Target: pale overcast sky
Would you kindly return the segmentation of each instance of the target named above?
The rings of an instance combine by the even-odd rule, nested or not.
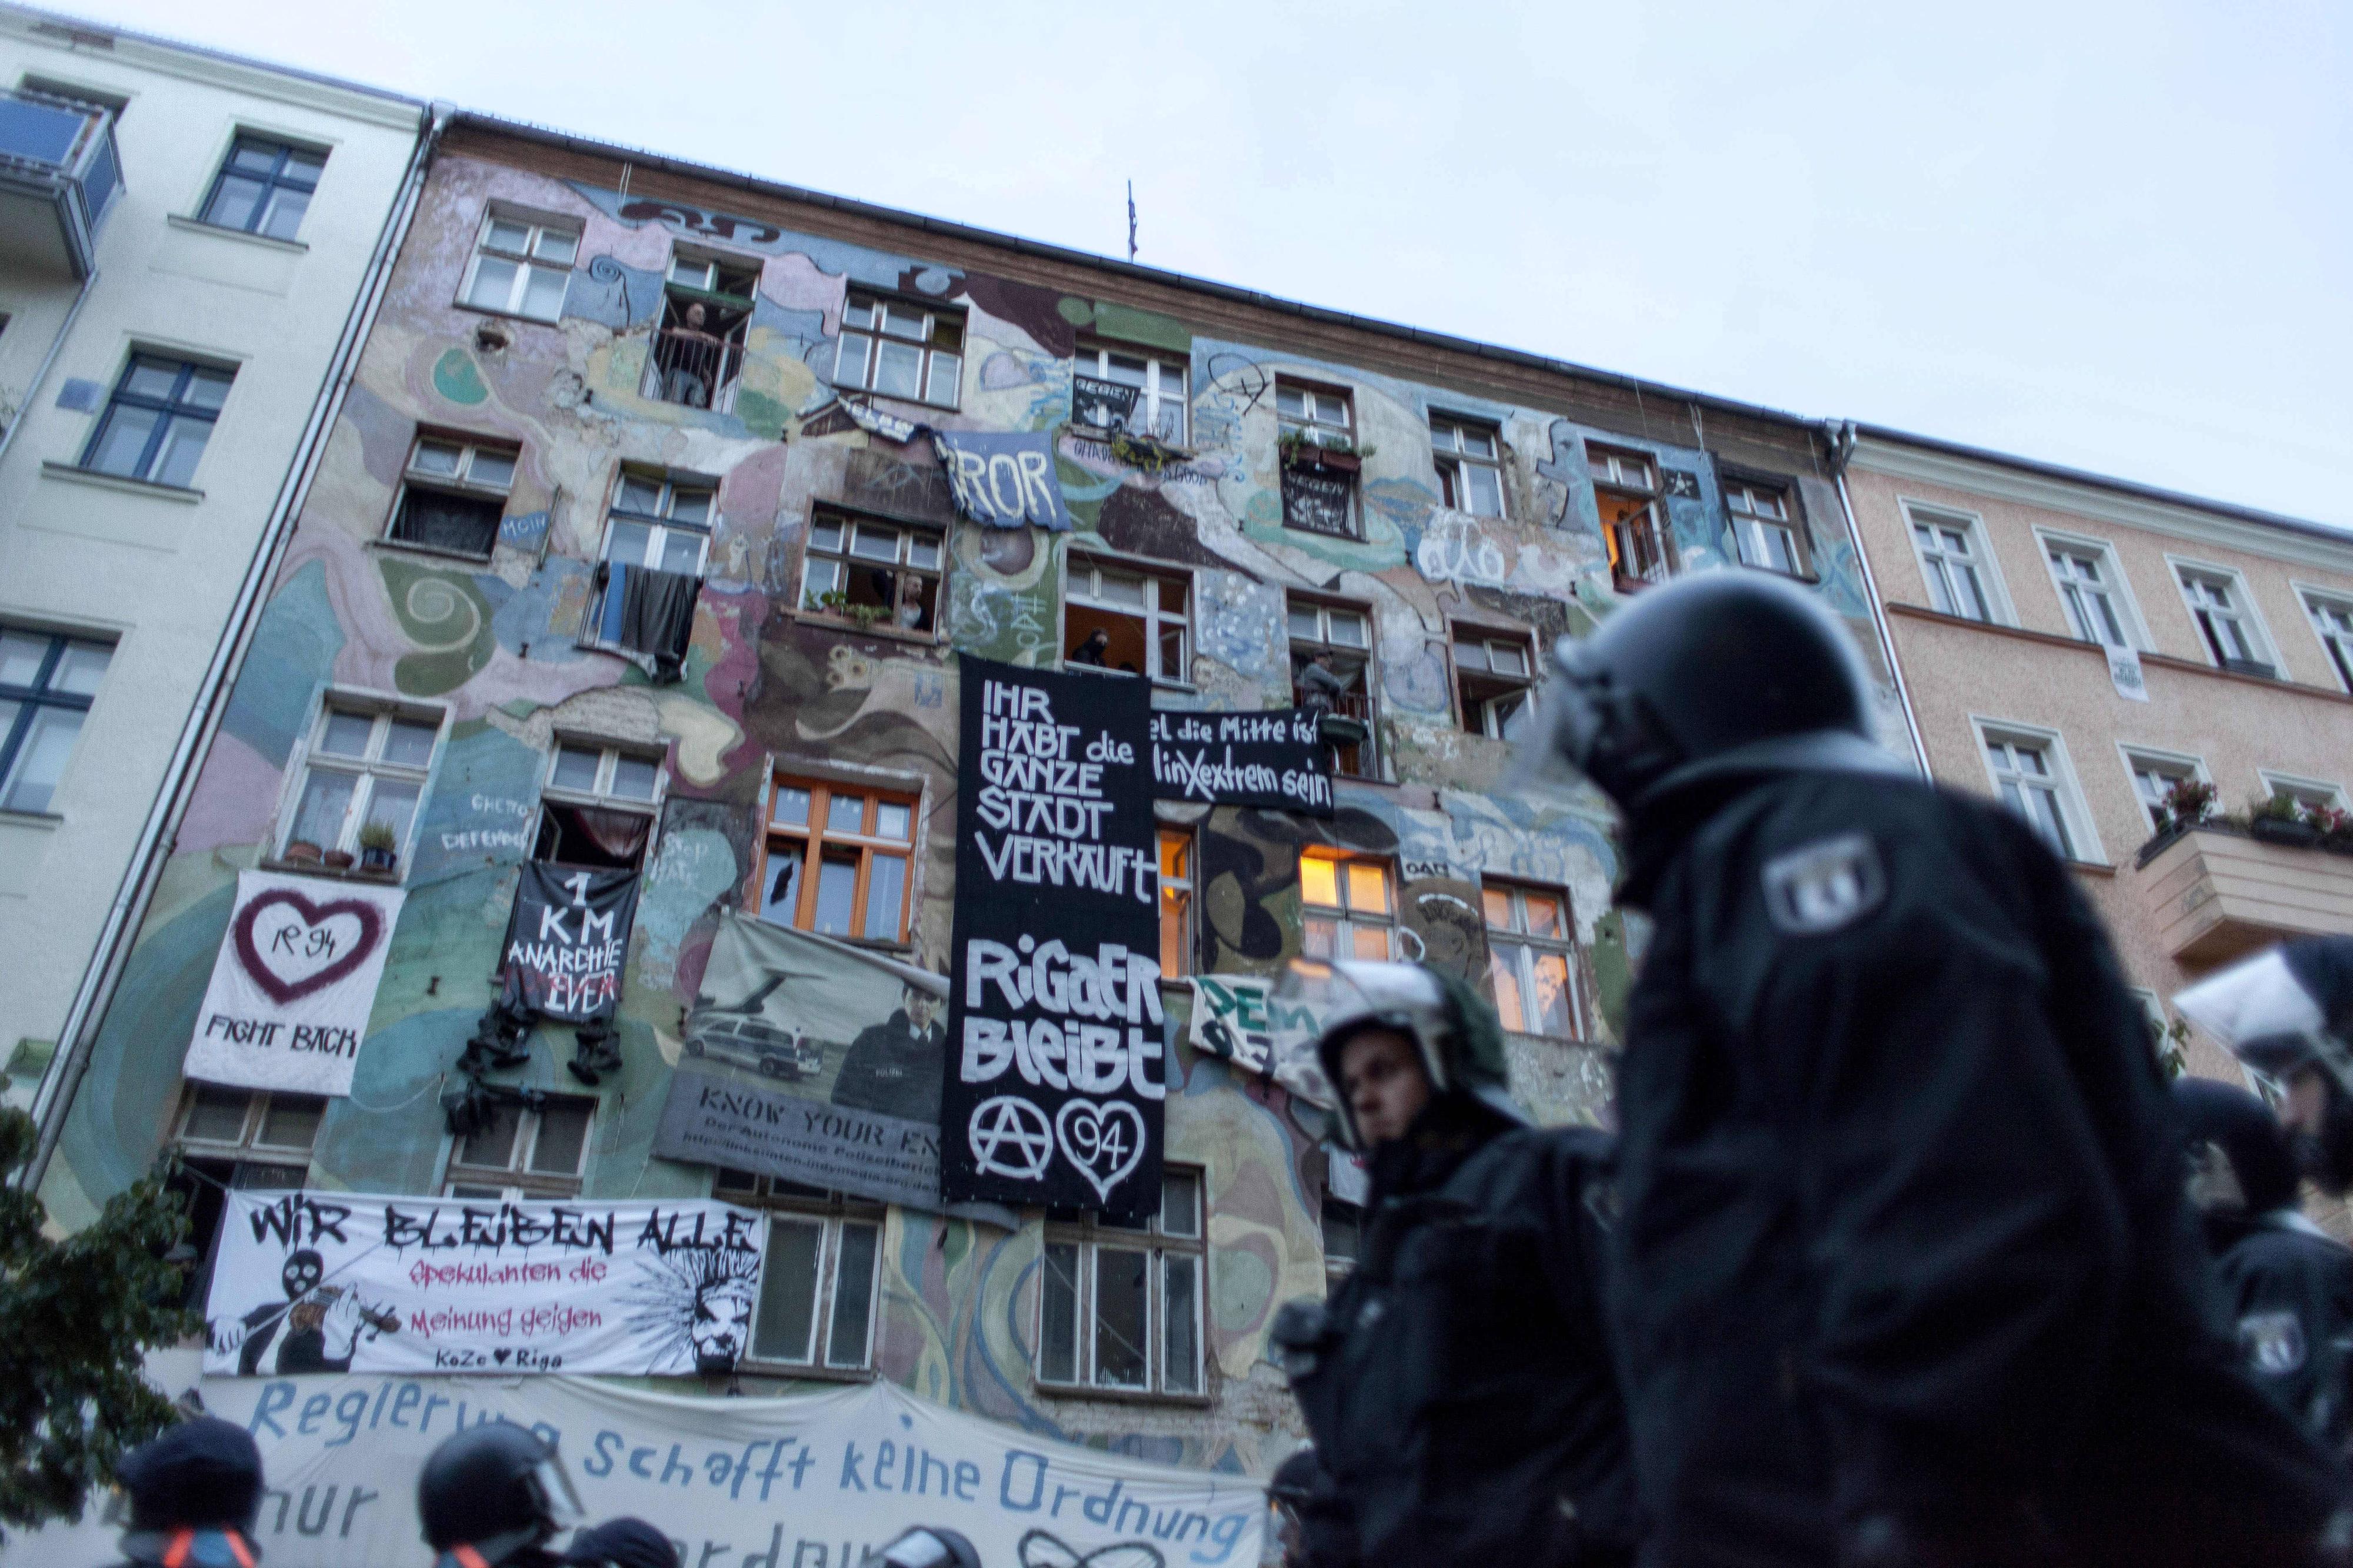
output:
[[[1124,181],[1135,181],[1145,263],[1817,416],[1845,416],[2353,526],[2353,7],[2339,0],[1905,5],[1880,0],[1695,4],[1019,5],[615,4],[464,1],[91,0],[84,15],[823,190],[1111,255],[1124,250]]]

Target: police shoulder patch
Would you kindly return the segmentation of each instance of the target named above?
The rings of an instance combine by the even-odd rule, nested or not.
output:
[[[1762,878],[1767,915],[1778,931],[1794,935],[1825,934],[1845,928],[1876,909],[1885,899],[1886,880],[1878,849],[1867,834],[1849,833],[1818,840],[1775,857],[1764,864]]]
[[[2246,1314],[2238,1321],[2237,1329],[2241,1346],[2249,1364],[2257,1372],[2270,1376],[2285,1376],[2303,1367],[2308,1352],[2300,1319],[2292,1311],[2273,1311]]]

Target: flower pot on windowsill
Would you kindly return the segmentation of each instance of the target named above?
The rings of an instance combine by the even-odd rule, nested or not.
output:
[[[322,863],[322,854],[321,846],[314,842],[304,840],[291,840],[286,846],[281,858],[289,864],[316,865]]]
[[[1356,453],[1336,451],[1308,442],[1300,442],[1283,447],[1282,457],[1285,465],[1296,468],[1313,471],[1318,470],[1354,475],[1361,469],[1362,458]]]
[[[2251,836],[2261,841],[2294,847],[2312,847],[2318,844],[2321,837],[2319,829],[2311,824],[2301,820],[2256,816],[2248,825]]]
[[[398,858],[396,853],[390,849],[363,846],[359,858],[360,868],[368,874],[388,876],[396,870]]]
[[[1326,711],[1319,721],[1318,737],[1324,743],[1339,746],[1351,746],[1359,744],[1366,739],[1369,731],[1366,722],[1354,717]]]
[[[341,871],[350,870],[353,865],[355,858],[351,851],[337,849],[323,852],[321,858],[322,862],[326,868]]]

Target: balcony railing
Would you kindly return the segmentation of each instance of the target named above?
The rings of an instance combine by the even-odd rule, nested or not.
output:
[[[23,89],[0,89],[0,259],[79,279],[88,276],[94,264],[94,245],[99,227],[124,184],[110,113],[103,109]]]
[[[743,344],[734,339],[689,329],[668,328],[656,331],[649,357],[643,395],[649,398],[719,413],[731,413],[743,362]]]
[[[1671,566],[1655,514],[1647,510],[1610,526],[1616,558],[1616,574],[1620,585],[1662,583],[1671,575]]]
[[[2353,933],[2353,857],[2313,845],[2273,841],[2231,825],[2203,824],[2151,842],[2139,857],[2139,877],[2165,950],[2192,970],[2218,964],[2290,936]]]
[[[1323,739],[1333,754],[1335,773],[1345,777],[1378,778],[1377,703],[1368,692],[1313,693],[1294,683],[1293,696],[1294,706],[1324,709],[1327,716]]]

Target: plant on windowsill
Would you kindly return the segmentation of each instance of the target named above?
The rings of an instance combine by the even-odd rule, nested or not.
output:
[[[2319,844],[2322,835],[2320,827],[2310,820],[2305,808],[2294,796],[2281,793],[2251,803],[2247,814],[2249,833],[2258,840],[2292,847],[2307,847]]]
[[[286,863],[302,865],[317,865],[322,863],[322,854],[321,845],[306,839],[293,839],[287,842],[281,858]]]
[[[359,835],[361,869],[372,874],[389,875],[396,868],[398,841],[396,834],[391,824],[381,819],[373,819],[363,826]]]
[[[1189,459],[1191,453],[1165,442],[1149,432],[1130,432],[1123,430],[1113,434],[1108,444],[1114,459],[1139,471],[1156,477]]]
[[[890,617],[891,612],[887,606],[851,603],[845,590],[837,589],[807,595],[804,607],[821,614],[851,621],[862,630],[869,630]]]
[[[1278,440],[1279,458],[1283,467],[1304,470],[1326,470],[1342,473],[1356,473],[1361,468],[1362,460],[1376,453],[1372,446],[1358,447],[1345,437],[1318,437],[1301,428],[1283,431]]]

